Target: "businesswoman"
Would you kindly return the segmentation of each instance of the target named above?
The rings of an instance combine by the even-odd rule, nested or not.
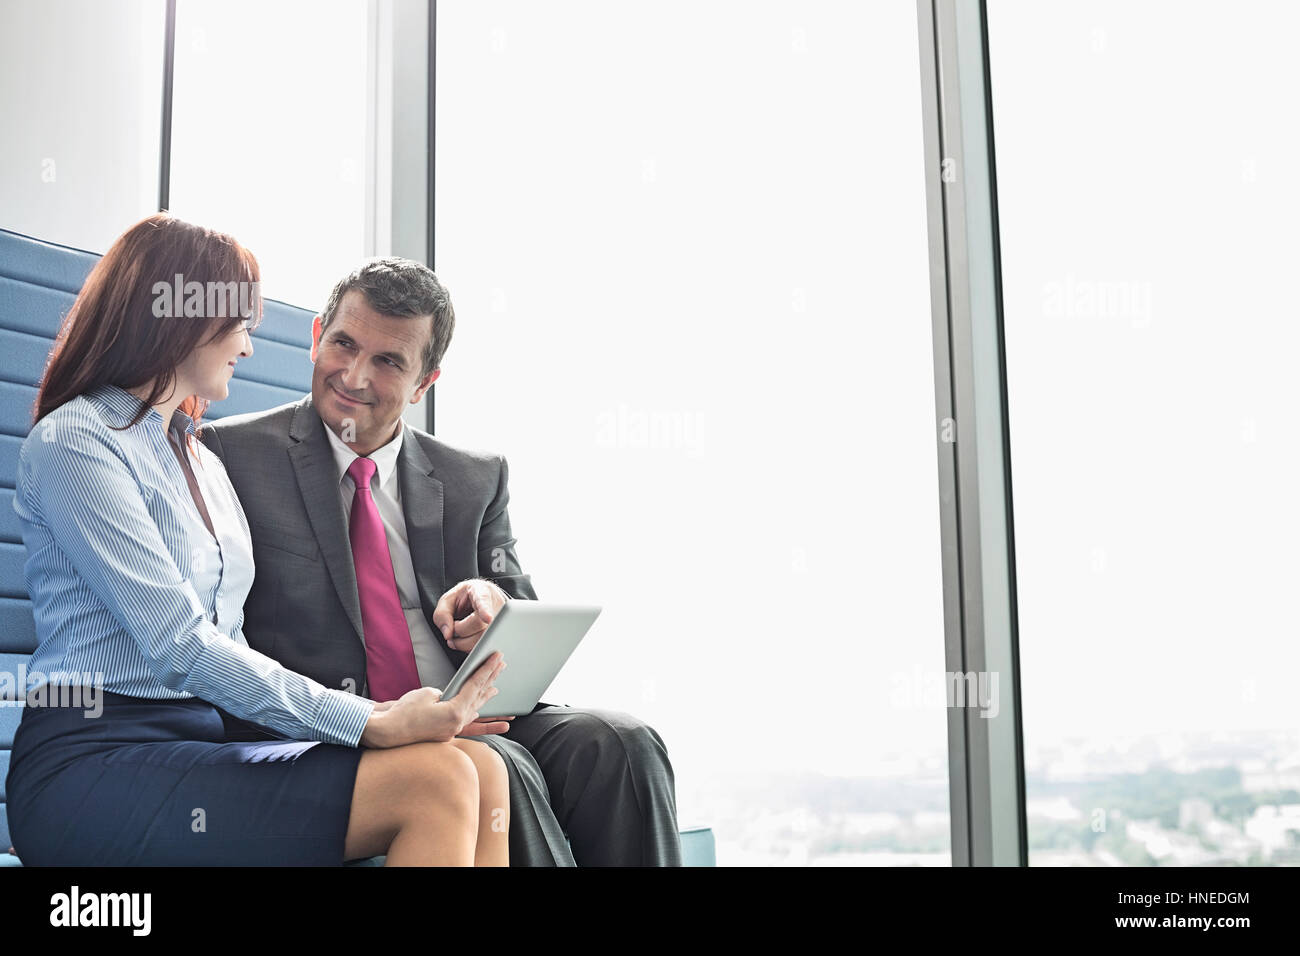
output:
[[[219,460],[194,437],[207,403],[226,398],[233,365],[253,352],[248,330],[261,316],[258,263],[230,237],[160,214],[141,221],[122,235],[92,271],[63,324],[38,391],[34,428],[21,448],[15,500],[28,557],[25,572],[39,642],[29,664],[28,703],[15,737],[6,787],[14,849],[28,865],[330,865],[385,853],[389,865],[506,865],[509,796],[504,763],[485,744],[455,736],[504,729],[476,718],[505,662],[495,654],[458,698],[444,703],[430,687],[381,703],[321,685],[250,648],[241,631],[243,602],[255,574],[244,512]]]

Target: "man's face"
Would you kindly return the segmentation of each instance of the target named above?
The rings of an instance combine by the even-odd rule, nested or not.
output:
[[[424,349],[433,330],[433,316],[394,317],[375,312],[359,290],[349,290],[343,297],[329,326],[322,331],[320,314],[314,319],[311,358],[315,362],[312,383],[312,401],[322,420],[359,455],[367,455],[394,437],[404,408],[418,400],[441,372],[436,370],[421,379]]]

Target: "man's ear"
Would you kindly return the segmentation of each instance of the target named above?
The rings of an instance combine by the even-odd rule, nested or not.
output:
[[[428,389],[440,375],[440,368],[436,369],[423,379],[417,388],[411,400],[411,404],[417,403]]]
[[[312,329],[312,342],[310,356],[312,363],[316,362],[322,328],[322,316],[318,314],[313,318]]]

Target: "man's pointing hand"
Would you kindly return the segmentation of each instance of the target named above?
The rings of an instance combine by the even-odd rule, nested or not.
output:
[[[441,596],[432,616],[433,626],[451,649],[468,652],[473,648],[508,598],[503,590],[491,582],[481,579],[471,579],[458,583]]]

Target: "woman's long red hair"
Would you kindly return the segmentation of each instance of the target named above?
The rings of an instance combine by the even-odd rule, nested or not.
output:
[[[148,394],[129,426],[140,422],[152,406],[168,398],[174,387],[177,368],[194,349],[234,329],[247,318],[240,314],[238,294],[230,299],[223,317],[158,317],[156,284],[200,282],[205,290],[212,283],[250,284],[254,324],[261,314],[260,273],[255,257],[230,236],[160,213],[145,218],[122,233],[92,270],[62,324],[38,388],[34,422],[75,397],[105,384],[131,390],[152,383]],[[185,396],[179,408],[199,423],[208,403],[196,396]]]

